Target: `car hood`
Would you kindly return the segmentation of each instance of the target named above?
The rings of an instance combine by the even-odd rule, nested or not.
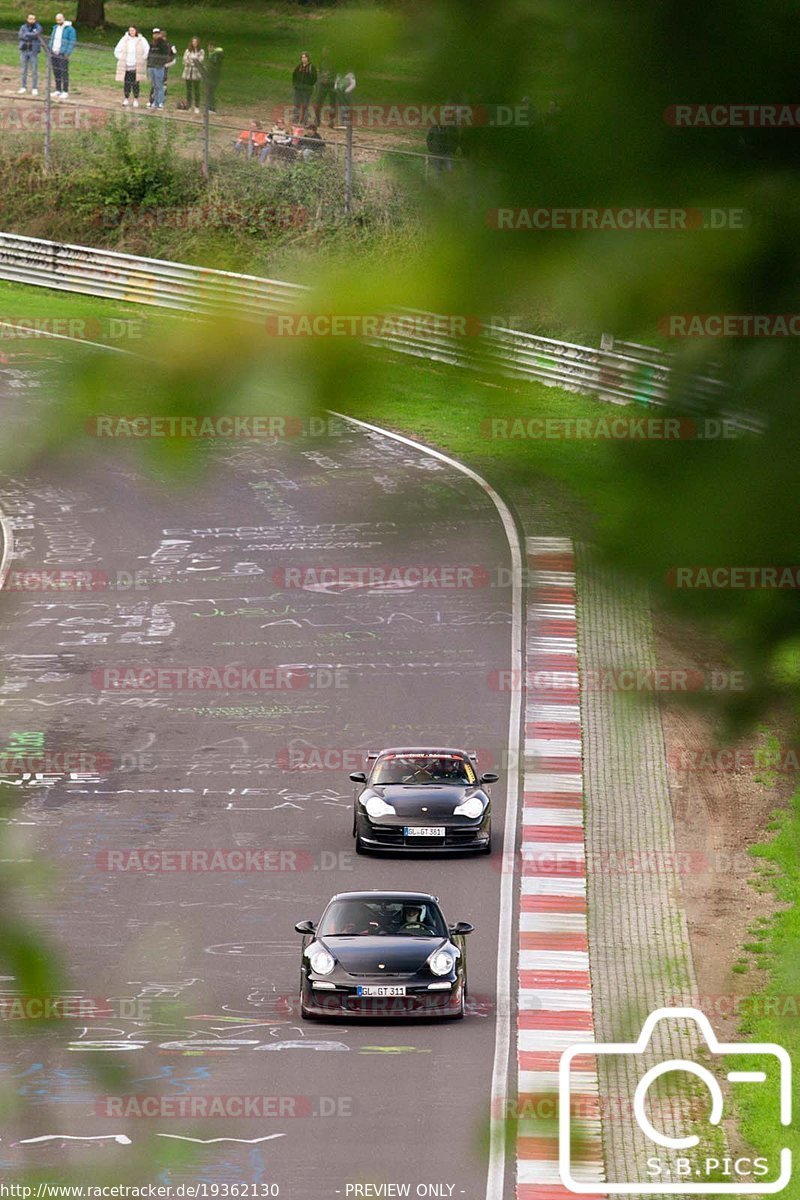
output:
[[[440,937],[353,936],[349,937],[334,937],[321,939],[340,965],[351,974],[374,974],[413,973],[419,970],[438,946],[445,945],[448,940]],[[378,967],[379,962],[384,964],[384,970]]]
[[[424,816],[429,818],[439,816],[452,816],[455,807],[474,795],[478,795],[485,803],[486,795],[479,786],[468,787],[432,784],[417,786],[390,785],[367,788],[363,794],[364,802],[372,795],[377,795],[387,803],[392,805],[399,817]],[[428,811],[423,813],[423,807]]]

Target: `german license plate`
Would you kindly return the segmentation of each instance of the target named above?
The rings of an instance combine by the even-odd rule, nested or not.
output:
[[[405,836],[414,837],[436,837],[440,838],[445,836],[445,827],[434,826],[424,827],[407,827],[403,827]]]
[[[365,985],[357,987],[357,995],[367,997],[397,997],[406,995],[406,987],[401,985]]]

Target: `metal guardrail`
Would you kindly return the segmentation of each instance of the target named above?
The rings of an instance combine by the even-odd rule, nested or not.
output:
[[[241,316],[255,318],[292,309],[305,289],[299,285],[93,248],[0,233],[0,279],[131,302],[171,308],[200,314]]]
[[[301,285],[76,245],[64,244],[0,232],[0,279],[206,315],[227,315],[260,322],[270,315],[299,310],[308,289]],[[472,337],[449,336],[424,329],[425,321],[408,322],[412,329],[379,337],[372,344],[412,356],[539,382],[618,403],[664,404],[670,399],[670,365],[662,351],[654,350],[650,359],[610,349],[588,347],[491,325]],[[717,407],[724,394],[723,384],[716,379],[693,377],[689,397],[701,409],[712,403]],[[723,413],[743,428],[758,429],[758,424],[739,415]],[[432,316],[403,310],[407,316]],[[637,353],[648,348],[635,345]],[[606,347],[612,339],[604,337]]]

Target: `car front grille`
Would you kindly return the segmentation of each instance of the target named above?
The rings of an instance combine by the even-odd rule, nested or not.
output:
[[[386,845],[403,846],[406,841],[402,826],[383,826],[373,825],[369,835],[382,844]]]
[[[459,828],[447,829],[444,844],[448,846],[467,846],[474,843],[479,832],[477,829]]]
[[[477,828],[463,828],[457,827],[447,828],[443,838],[421,838],[417,836],[404,836],[403,826],[388,826],[372,825],[369,836],[382,846],[419,849],[443,847],[468,847],[474,843],[479,832]]]

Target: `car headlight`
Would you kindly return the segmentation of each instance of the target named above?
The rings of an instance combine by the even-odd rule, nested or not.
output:
[[[377,796],[372,796],[366,803],[366,811],[369,817],[373,819],[378,819],[383,816],[390,815],[396,815],[396,811],[394,807],[386,802],[381,798]]]
[[[435,952],[429,959],[429,965],[432,973],[438,976],[443,976],[448,974],[452,971],[456,960],[452,949],[444,948]]]
[[[319,944],[313,944],[306,952],[312,971],[317,974],[324,975],[329,975],[333,970],[335,966],[335,960],[328,950],[323,946]]]
[[[477,819],[483,814],[484,808],[483,802],[479,796],[474,795],[454,808],[454,815],[462,815],[470,819]]]

